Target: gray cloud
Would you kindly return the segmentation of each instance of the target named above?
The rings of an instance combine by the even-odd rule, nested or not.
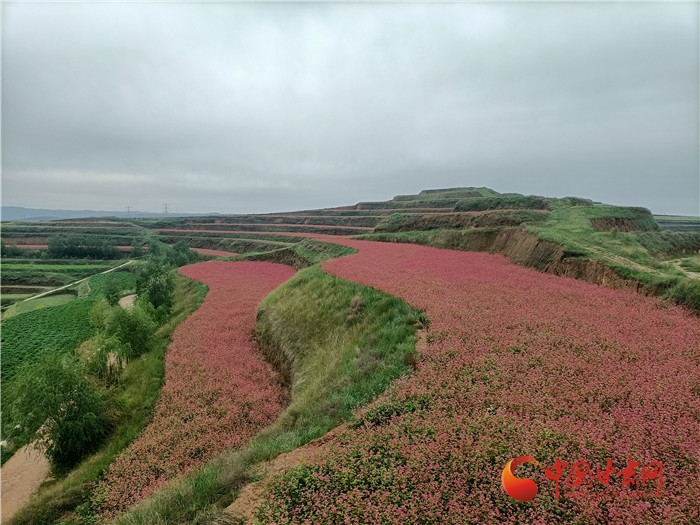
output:
[[[698,6],[693,4],[383,4],[93,4],[3,4],[2,94],[3,204],[42,207],[122,209],[124,204],[155,211],[166,201],[183,211],[261,212],[347,204],[442,186],[469,185],[544,195],[579,195],[613,203],[645,205],[657,212],[698,214]]]

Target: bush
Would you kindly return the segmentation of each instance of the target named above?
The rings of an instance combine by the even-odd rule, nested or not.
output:
[[[118,384],[121,371],[125,362],[132,353],[130,344],[121,342],[118,338],[114,336],[110,337],[100,336],[97,341],[98,352],[89,364],[88,369],[89,372],[104,380],[107,386]]]
[[[666,295],[678,303],[689,307],[697,311],[700,311],[700,281],[692,279],[683,279],[674,286],[670,288]]]
[[[109,338],[114,337],[123,346],[125,354],[123,357],[128,360],[139,356],[149,350],[150,342],[157,328],[156,324],[143,309],[135,306],[129,310],[118,308],[113,308],[108,315],[105,324],[104,337]]]
[[[25,368],[10,387],[9,400],[9,410],[13,419],[20,422],[19,434],[20,440],[33,442],[43,449],[52,466],[59,472],[68,471],[87,455],[97,449],[110,430],[102,399],[93,385],[84,378],[82,367],[74,356],[47,353],[36,363]]]
[[[119,303],[121,288],[115,280],[110,279],[106,281],[105,292],[105,298],[110,306],[115,306]]]
[[[157,326],[161,326],[166,323],[170,315],[169,309],[165,306],[161,306],[156,309],[150,302],[142,298],[138,298],[135,303],[141,310],[147,314],[152,321],[154,321]]]
[[[95,329],[99,331],[104,330],[106,325],[106,321],[112,309],[109,302],[103,298],[96,303],[93,307],[90,314],[90,318]]]

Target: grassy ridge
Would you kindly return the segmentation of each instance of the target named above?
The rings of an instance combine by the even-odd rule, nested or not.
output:
[[[166,243],[174,243],[180,241],[184,241],[189,247],[210,249],[226,251],[231,251],[236,253],[257,252],[268,250],[272,250],[291,245],[293,243],[288,241],[284,242],[270,239],[253,239],[241,238],[239,234],[211,234],[208,232],[204,235],[198,235],[191,232],[184,232],[187,234],[176,234],[176,232],[164,232],[160,239]]]
[[[528,210],[517,210],[513,211],[497,210],[495,211],[488,211],[464,213],[449,213],[437,215],[411,215],[403,213],[394,213],[384,218],[375,228],[375,232],[379,233],[388,232],[415,231],[424,231],[445,228],[456,229],[494,227],[517,226],[523,223],[534,224],[546,220],[546,214],[538,211]]]
[[[331,259],[348,255],[357,252],[354,249],[336,244],[327,243],[306,238],[301,242],[284,248],[267,252],[257,252],[242,254],[236,257],[229,259],[234,261],[239,260],[251,260],[265,262],[274,262],[286,264],[296,269],[306,268],[315,264],[321,263]]]
[[[397,299],[370,288],[330,276],[315,266],[302,271],[270,295],[260,306],[256,331],[259,344],[271,360],[287,370],[292,396],[290,405],[274,424],[266,429],[245,449],[225,453],[202,469],[165,489],[117,520],[120,524],[211,523],[232,500],[235,493],[250,479],[254,466],[298,447],[324,434],[344,420],[351,418],[351,409],[367,402],[387,387],[391,381],[409,371],[405,356],[415,353],[414,329],[422,322],[422,315]]]
[[[92,271],[109,269],[112,265],[94,264],[40,264],[24,264],[20,263],[16,264],[11,263],[9,264],[6,263],[2,265],[3,271],[10,270],[33,270],[56,271],[85,270],[85,271],[94,270]]]
[[[431,199],[475,198],[476,197],[491,197],[499,195],[498,192],[484,187],[477,188],[471,187],[466,188],[452,188],[428,190],[422,190],[418,195],[397,195],[391,200],[396,201],[407,201]]]
[[[550,205],[549,200],[543,197],[512,194],[514,195],[503,195],[488,197],[472,198],[461,200],[455,206],[454,211],[481,211],[499,209],[527,209],[546,210],[550,209]]]
[[[98,452],[84,461],[66,477],[54,481],[42,488],[36,496],[8,522],[15,524],[90,523],[91,519],[88,507],[80,507],[89,497],[102,473],[116,457],[138,434],[150,420],[151,410],[160,390],[164,374],[163,360],[170,335],[177,326],[202,303],[207,292],[207,286],[177,274],[173,314],[169,322],[158,330],[152,349],[140,358],[130,361],[125,370],[118,386],[109,391],[107,401],[111,419],[117,429]]]
[[[306,216],[301,215],[286,215],[282,216],[270,215],[258,215],[234,216],[217,218],[216,222],[212,222],[212,218],[207,217],[190,219],[187,223],[187,227],[196,225],[209,227],[214,226],[221,227],[222,225],[235,226],[241,224],[250,224],[273,225],[281,223],[285,224],[339,226],[349,226],[372,227],[376,224],[381,217],[369,215],[353,216],[332,216],[326,217],[310,216]]]

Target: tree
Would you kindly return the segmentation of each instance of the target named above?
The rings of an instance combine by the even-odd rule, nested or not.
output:
[[[196,262],[199,258],[197,253],[189,248],[184,241],[178,241],[173,245],[171,250],[168,252],[167,257],[168,262],[176,266],[182,266]]]
[[[105,286],[105,298],[110,306],[115,306],[119,303],[121,288],[115,280],[111,278],[110,274],[106,274],[109,276],[106,281]]]
[[[174,277],[170,267],[161,263],[156,259],[151,257],[146,264],[141,267],[137,274],[136,291],[139,296],[142,297],[152,304],[156,309],[164,305],[168,310],[172,307],[174,301],[173,296],[175,286]]]
[[[9,398],[9,408],[11,420],[19,421],[19,438],[27,442],[34,442],[39,448],[44,450],[49,461],[58,472],[65,472],[69,470],[90,453],[96,450],[109,433],[110,425],[104,409],[103,401],[96,389],[83,375],[82,366],[74,356],[48,352],[36,363],[24,368],[10,387]]]
[[[138,258],[142,257],[144,253],[143,246],[144,242],[143,239],[137,238],[132,239],[132,249],[130,255],[131,258]]]

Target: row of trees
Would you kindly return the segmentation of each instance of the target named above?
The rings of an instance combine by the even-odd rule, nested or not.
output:
[[[67,258],[85,258],[106,260],[119,258],[121,255],[114,242],[107,238],[89,235],[56,235],[48,238],[48,252],[49,258],[54,258],[58,259]]]

